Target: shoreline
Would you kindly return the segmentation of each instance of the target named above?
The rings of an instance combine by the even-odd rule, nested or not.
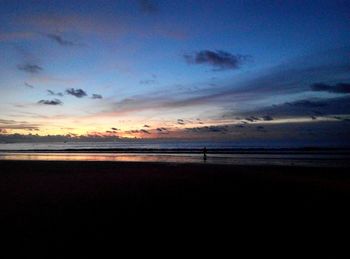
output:
[[[68,148],[66,149],[26,149],[22,150],[10,149],[0,149],[0,153],[45,153],[147,153],[153,154],[151,153],[188,154],[203,154],[203,148]],[[210,154],[277,154],[281,153],[286,154],[306,154],[314,152],[325,153],[336,152],[342,154],[350,154],[350,148],[326,148],[306,147],[301,148],[207,148],[207,153]]]

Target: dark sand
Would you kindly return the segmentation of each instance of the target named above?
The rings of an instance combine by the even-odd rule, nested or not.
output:
[[[300,240],[304,240],[309,249],[311,240],[320,239],[314,248],[323,254],[322,247],[337,236],[336,231],[342,231],[347,235],[345,224],[349,220],[347,211],[350,204],[350,174],[346,168],[319,168],[266,166],[262,167],[234,166],[230,165],[105,162],[0,161],[0,215],[2,235],[6,240],[3,247],[14,247],[13,253],[33,250],[37,253],[49,253],[48,259],[63,254],[62,258],[67,258],[69,249],[87,252],[91,247],[103,252],[107,245],[114,253],[133,245],[128,252],[159,251],[166,247],[167,253],[175,253],[182,250],[186,246],[201,252],[212,247],[216,241],[222,246],[216,253],[226,249],[236,254],[243,244],[249,247],[243,253],[263,253],[255,246],[274,236],[274,241],[270,245],[274,251],[286,237],[296,240],[289,243],[289,250],[284,250],[283,259],[298,247]],[[147,248],[141,248],[145,243]]]

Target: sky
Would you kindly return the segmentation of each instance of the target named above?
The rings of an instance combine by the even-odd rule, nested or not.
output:
[[[32,1],[0,0],[0,141],[13,140],[43,139],[48,136],[76,139],[118,139],[131,138],[250,141],[318,143],[333,145],[350,144],[350,1],[297,1],[226,1],[222,0],[170,1],[163,0],[77,1]]]

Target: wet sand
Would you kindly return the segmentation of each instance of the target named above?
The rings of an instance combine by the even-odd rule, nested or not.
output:
[[[90,246],[99,247],[103,244],[113,244],[119,247],[128,244],[150,244],[161,246],[171,243],[175,252],[183,246],[176,246],[175,237],[179,236],[178,242],[204,239],[202,245],[219,240],[223,245],[225,240],[233,245],[232,238],[238,237],[251,243],[255,237],[263,241],[267,232],[281,237],[298,233],[300,240],[307,232],[313,236],[340,228],[346,219],[350,195],[350,175],[347,168],[323,168],[264,166],[244,166],[201,164],[153,163],[125,162],[0,161],[0,215],[2,234],[6,236],[9,245],[13,245],[23,252],[24,247],[42,252],[50,248],[50,257],[57,255],[53,250],[59,253],[71,247],[84,247],[84,252]]]

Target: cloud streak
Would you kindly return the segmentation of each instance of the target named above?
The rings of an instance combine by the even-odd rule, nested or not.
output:
[[[350,93],[350,84],[348,83],[339,83],[335,85],[331,85],[322,83],[316,83],[311,85],[311,89],[312,91],[321,92],[338,93],[342,94],[346,94]]]
[[[33,89],[34,87],[34,86],[26,82],[24,82],[24,85],[29,88]]]
[[[39,126],[41,125],[37,124],[29,123],[25,121],[20,121],[10,120],[0,119],[0,130],[1,128],[3,132],[1,133],[6,133],[8,129],[9,130],[28,130],[30,131],[35,130],[39,130]]]
[[[18,70],[23,71],[27,73],[34,74],[41,72],[43,69],[43,68],[35,64],[25,63],[27,64],[21,64],[17,65]]]
[[[64,39],[61,35],[57,34],[46,34],[45,36],[51,40],[62,46],[70,47],[73,46],[77,46],[80,44],[75,43],[75,42]]]
[[[60,100],[58,99],[55,99],[51,100],[42,100],[38,101],[38,104],[49,105],[53,105],[53,106],[57,105],[61,105],[64,103]]]
[[[225,51],[220,50],[214,51],[207,50],[203,50],[192,54],[185,54],[184,57],[187,63],[192,64],[203,64],[211,66],[216,70],[234,70],[240,68],[240,66],[246,62],[248,58],[248,56],[238,54],[236,55],[230,53]]]
[[[51,90],[47,90],[48,94],[52,96],[57,96],[62,97],[63,95],[63,93],[59,92],[57,92],[57,93]]]

